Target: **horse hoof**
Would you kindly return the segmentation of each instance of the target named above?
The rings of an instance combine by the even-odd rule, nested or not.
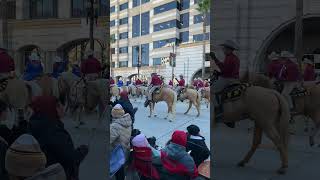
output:
[[[286,168],[279,168],[281,169],[277,170],[277,173],[282,175],[286,173]]]
[[[188,113],[186,112],[183,114],[186,115]]]
[[[195,117],[199,117],[201,115],[199,114]]]
[[[239,167],[244,167],[245,166],[245,162],[243,161],[240,162],[236,165]]]
[[[80,122],[79,125],[84,125],[85,123],[84,122]]]
[[[166,117],[163,119],[167,119],[167,117]]]
[[[157,115],[154,115],[154,117],[157,117]]]
[[[169,122],[173,122],[173,120],[169,120]]]
[[[147,117],[151,118],[151,116],[149,116]]]

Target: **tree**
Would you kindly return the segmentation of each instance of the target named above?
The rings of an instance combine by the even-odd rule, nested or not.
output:
[[[208,15],[210,11],[210,5],[211,0],[199,0],[197,10],[198,11],[202,14],[203,22],[203,52],[202,69],[202,79],[204,79],[205,71],[205,67],[206,49],[206,43],[205,39],[206,33],[206,26],[207,18],[209,18]]]

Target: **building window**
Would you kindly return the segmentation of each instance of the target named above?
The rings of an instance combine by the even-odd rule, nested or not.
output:
[[[140,0],[133,0],[133,7],[139,6],[140,4]]]
[[[109,2],[105,0],[100,0],[99,9],[100,12],[99,13],[100,16],[108,16],[109,15],[108,12],[108,6],[109,8],[108,4]]]
[[[144,66],[149,66],[149,44],[142,44],[141,47],[141,65]]]
[[[111,20],[113,21],[110,21],[110,27],[116,26],[115,25],[115,20]]]
[[[135,15],[137,16],[133,16],[132,21],[133,19],[132,24],[132,37],[136,37],[140,36],[140,15]]]
[[[30,14],[32,19],[35,18],[52,18],[57,17],[57,0],[31,0],[30,3]]]
[[[200,15],[195,15],[194,18],[194,24],[202,23],[203,22],[203,18],[202,14],[198,14]]]
[[[187,32],[181,32],[180,35],[180,42],[188,42],[189,40],[189,31],[185,31]]]
[[[177,43],[178,41],[179,40],[175,38],[171,38],[171,39],[162,40],[156,41],[153,42],[153,48],[155,49],[164,47],[167,43],[173,43],[173,42]]]
[[[181,28],[185,28],[189,27],[189,13],[184,13],[186,14],[181,14],[180,16]]]
[[[154,25],[154,32],[160,31],[163,30],[172,28],[177,27],[178,23],[179,24],[181,23],[179,22],[175,19],[176,20],[173,20],[157,24]]]
[[[111,34],[110,36],[110,40],[111,39],[115,41],[116,39],[116,35],[115,34]],[[113,43],[115,43],[114,41]]]
[[[86,16],[86,0],[72,0],[72,17],[82,17]]]
[[[119,50],[119,54],[128,53],[128,47],[120,47]]]
[[[128,9],[128,1],[127,3],[121,4],[119,8],[120,11],[127,9]]]
[[[141,4],[144,4],[150,2],[150,0],[141,0]]]
[[[184,10],[189,8],[190,6],[190,0],[181,0],[180,2],[180,6],[181,6],[180,10]]]
[[[115,6],[111,6],[113,7],[110,7],[110,13],[114,13],[115,11]]]
[[[146,12],[142,14],[141,17],[142,24],[141,25],[141,35],[146,35],[150,33],[150,13],[148,12]]]
[[[111,54],[115,54],[115,48],[111,48]]]
[[[123,18],[119,20],[119,24],[121,25],[128,24],[128,17],[124,18]]]
[[[138,66],[139,58],[139,46],[133,46],[132,49],[132,67],[137,67]]]
[[[119,63],[119,68],[124,67],[128,67],[128,61],[119,61],[118,65]]]
[[[112,68],[115,68],[115,62],[112,62]]]
[[[8,19],[16,19],[16,2],[14,1],[8,1],[7,4],[7,15]]]
[[[159,65],[161,65],[161,58],[153,58],[153,64],[154,66]]]
[[[198,42],[199,41],[203,41],[203,34],[196,34],[198,35],[193,35],[193,41]],[[205,40],[209,40],[209,33],[206,33],[205,36]]]
[[[177,1],[173,1],[173,2],[168,3],[154,8],[154,15],[162,13],[166,11],[172,10],[173,9],[177,9],[178,7],[178,3]]]
[[[119,39],[127,39],[128,37],[128,32],[123,32],[125,33],[120,33],[119,35]]]

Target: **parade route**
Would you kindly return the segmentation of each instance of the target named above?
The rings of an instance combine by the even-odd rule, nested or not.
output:
[[[250,147],[252,140],[252,132],[248,133],[247,127],[252,126],[250,122],[244,121],[239,123],[235,129],[230,129],[223,125],[219,125],[214,131],[213,134],[215,145],[214,153],[215,179],[220,180],[300,180],[304,179],[311,180],[320,180],[320,174],[318,170],[318,165],[320,161],[320,147],[309,147],[308,137],[299,135],[290,136],[289,157],[289,168],[286,175],[280,175],[276,174],[276,170],[280,167],[279,153],[273,149],[270,141],[265,136],[262,142],[262,148],[259,148],[254,155],[249,163],[244,167],[237,167],[237,163],[244,158]],[[320,143],[319,138],[317,138],[318,145]]]

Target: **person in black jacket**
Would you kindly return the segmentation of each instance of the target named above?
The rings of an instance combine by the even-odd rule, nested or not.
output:
[[[205,142],[205,138],[204,137],[200,135],[200,130],[198,126],[194,125],[191,125],[187,127],[188,134],[187,132],[187,145],[186,150],[191,152],[190,154],[194,160],[197,167],[209,157],[210,153],[210,151],[207,146]]]
[[[2,124],[6,119],[7,113],[6,114],[7,108],[7,104],[4,102],[0,100],[0,179],[3,180],[1,179],[5,180],[9,178],[5,169],[5,160],[6,152],[8,148],[8,141],[10,141],[11,131],[6,125]]]
[[[88,145],[82,145],[75,149],[73,142],[69,133],[65,130],[63,122],[59,119],[63,117],[63,108],[58,102],[56,98],[52,96],[40,96],[35,98],[31,105],[34,112],[30,120],[30,131],[33,136],[37,139],[43,151],[46,155],[47,159],[47,166],[49,166],[56,163],[60,163],[63,167],[66,173],[68,180],[78,180],[78,171],[80,164],[85,157],[88,153]]]
[[[135,118],[135,114],[137,110],[136,108],[133,108],[133,106],[130,101],[128,97],[128,93],[126,91],[122,91],[120,94],[120,98],[114,102],[112,106],[115,106],[116,104],[120,104],[123,108],[125,112],[126,113],[130,114],[132,121],[132,125],[134,122]]]

